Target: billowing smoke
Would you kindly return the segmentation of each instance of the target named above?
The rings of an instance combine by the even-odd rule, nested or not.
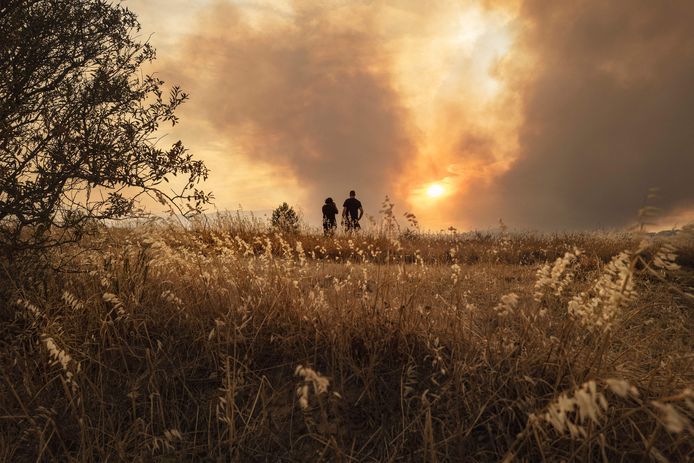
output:
[[[215,128],[216,135],[227,141],[230,147],[261,163],[269,163],[297,179],[310,195],[311,206],[318,213],[325,197],[332,195],[339,205],[352,188],[370,205],[369,212],[375,213],[390,185],[400,174],[405,160],[413,156],[414,146],[409,119],[393,86],[389,58],[371,25],[374,9],[302,8],[303,2],[297,2],[292,11],[284,14],[275,10],[254,10],[255,17],[230,3],[218,3],[210,7],[201,18],[195,35],[187,38],[175,61],[170,63],[165,73],[168,80],[178,82],[193,95],[194,117],[204,118]]]
[[[384,0],[364,2],[292,2],[284,8],[254,8],[220,1],[205,7],[192,34],[185,36],[173,57],[164,57],[166,80],[179,83],[193,96],[186,117],[206,121],[211,133],[232,151],[260,164],[273,166],[303,188],[309,218],[314,220],[324,197],[333,196],[339,203],[349,189],[355,189],[374,214],[385,194],[395,194],[398,205],[437,220],[436,229],[450,224],[480,227],[494,226],[500,217],[511,226],[551,229],[617,226],[632,222],[650,187],[660,187],[661,205],[667,212],[694,207],[694,28],[694,2],[637,0],[550,2],[543,0],[507,0],[428,3]],[[438,202],[411,193],[439,177],[449,184],[451,194]],[[494,29],[481,21],[479,11],[511,11],[517,18]],[[285,179],[278,175],[267,183],[280,186]],[[513,30],[506,39],[498,30]],[[242,202],[226,198],[228,206]]]
[[[536,64],[530,73],[506,77],[511,89],[520,93],[522,100],[522,122],[519,132],[520,149],[510,169],[488,187],[479,186],[475,197],[488,197],[474,213],[473,223],[491,223],[500,216],[513,225],[546,228],[586,228],[621,225],[634,221],[650,187],[660,187],[660,205],[666,212],[694,206],[694,30],[691,25],[694,14],[694,2],[686,0],[658,3],[646,0],[548,2],[543,0],[527,0],[520,11],[521,18],[527,25],[514,52],[533,56]]]

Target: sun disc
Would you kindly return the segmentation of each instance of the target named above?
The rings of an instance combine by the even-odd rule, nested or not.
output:
[[[432,198],[437,198],[443,195],[445,191],[442,185],[441,185],[437,183],[432,183],[427,189],[427,195]]]

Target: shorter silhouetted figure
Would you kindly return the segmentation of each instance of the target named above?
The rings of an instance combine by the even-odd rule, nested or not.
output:
[[[361,202],[356,198],[356,194],[354,190],[349,192],[349,198],[344,201],[342,215],[344,222],[347,231],[358,230],[360,229],[359,221],[360,221],[363,215],[363,210]]]
[[[322,208],[323,222],[323,228],[325,236],[332,236],[337,228],[336,217],[339,211],[333,199],[329,197],[325,201],[325,203]]]

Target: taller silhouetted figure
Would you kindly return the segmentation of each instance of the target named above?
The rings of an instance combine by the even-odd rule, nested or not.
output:
[[[359,221],[360,221],[363,215],[363,210],[361,202],[356,198],[356,194],[354,190],[349,191],[349,198],[344,201],[342,216],[347,231],[356,230],[360,229]]]

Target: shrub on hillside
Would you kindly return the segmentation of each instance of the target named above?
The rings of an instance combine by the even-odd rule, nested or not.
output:
[[[284,202],[274,210],[272,214],[271,221],[272,226],[284,232],[291,233],[295,233],[299,231],[300,225],[300,219],[294,209],[285,202]]]

